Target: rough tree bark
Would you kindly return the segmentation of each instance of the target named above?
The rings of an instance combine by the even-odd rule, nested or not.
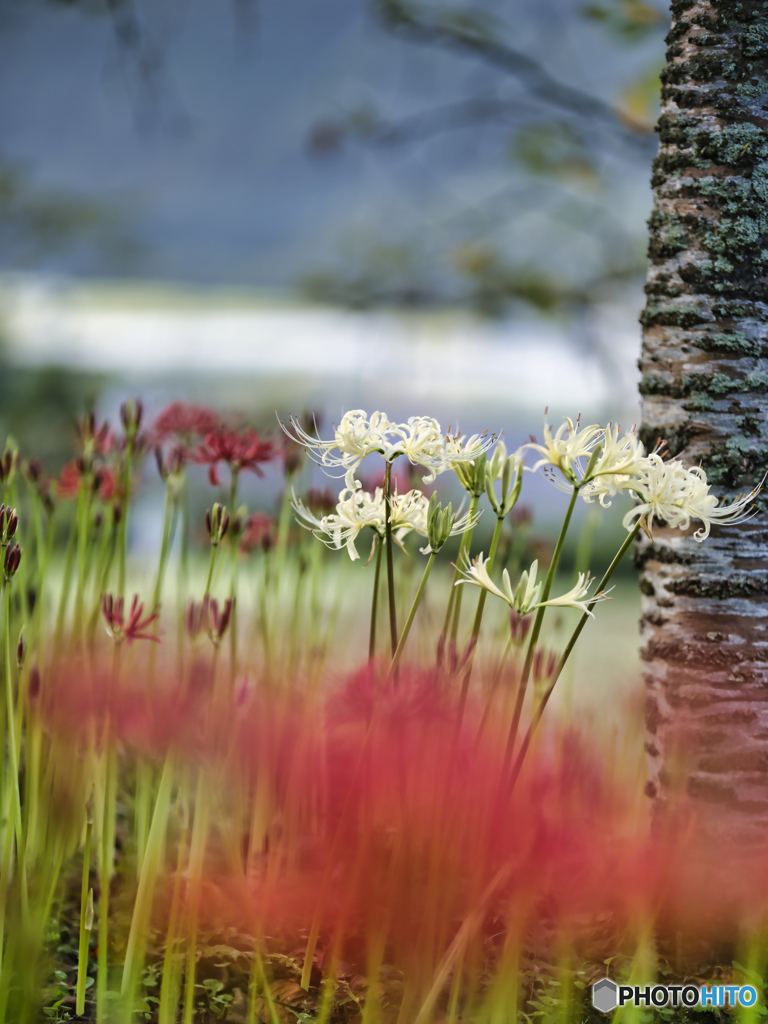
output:
[[[701,462],[718,497],[727,499],[759,482],[768,467],[768,72],[768,0],[673,0],[659,124],[660,150],[653,172],[654,207],[650,222],[650,242],[642,357],[643,439],[649,448],[661,437],[691,465]],[[650,779],[646,788],[660,815],[682,796],[700,812],[700,821],[710,833],[747,839],[768,836],[768,524],[763,513],[743,524],[715,529],[702,545],[678,531],[659,529],[638,547],[643,596],[643,655],[647,665],[647,720]]]

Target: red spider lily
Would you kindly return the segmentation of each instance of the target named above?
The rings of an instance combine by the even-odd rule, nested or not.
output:
[[[243,552],[249,552],[255,548],[259,548],[266,553],[274,546],[275,538],[274,525],[272,519],[266,512],[255,512],[250,517],[243,532],[240,542],[240,547]]]
[[[165,408],[155,420],[150,430],[150,437],[153,444],[162,444],[170,438],[175,438],[187,444],[218,430],[222,421],[219,415],[207,407],[180,402],[174,402]]]
[[[80,458],[66,463],[62,470],[56,486],[57,496],[62,499],[73,498],[77,496],[83,479],[90,476],[94,492],[99,499],[105,503],[110,501],[115,497],[117,489],[117,478],[113,467],[101,466],[87,474],[85,462]]]
[[[220,612],[217,600],[207,595],[200,603],[190,601],[185,616],[185,624],[188,635],[194,639],[200,632],[205,631],[211,640],[216,644],[220,643],[229,625],[235,602],[233,598],[226,599]]]
[[[215,487],[220,483],[217,468],[218,462],[225,462],[233,472],[248,470],[262,476],[261,465],[272,460],[279,454],[280,448],[275,440],[263,440],[255,430],[248,428],[240,432],[222,429],[208,432],[204,441],[192,454],[192,460],[198,463],[209,465],[209,479]]]
[[[307,506],[314,512],[319,514],[335,512],[338,501],[338,495],[327,487],[322,489],[313,487],[310,487],[307,492],[305,501]]]
[[[377,949],[386,948],[386,962],[402,972],[421,999],[454,942],[463,933],[463,958],[454,967],[492,971],[510,949],[554,963],[564,948],[598,965],[621,949],[632,953],[639,936],[659,926],[662,935],[716,936],[765,911],[766,869],[762,852],[728,857],[702,846],[682,806],[667,828],[650,838],[645,820],[636,814],[636,787],[621,782],[595,751],[593,738],[552,732],[532,755],[513,793],[499,795],[498,782],[504,767],[505,728],[487,731],[477,744],[473,730],[480,711],[469,697],[460,733],[445,681],[403,668],[398,689],[387,685],[386,674],[369,668],[351,679],[329,706],[287,687],[256,687],[239,702],[211,704],[203,688],[162,681],[151,694],[125,671],[117,682],[105,672],[62,666],[46,679],[34,705],[48,736],[82,744],[105,731],[92,726],[109,717],[120,754],[162,758],[170,749],[203,766],[218,762],[224,772],[208,772],[218,820],[207,853],[200,927],[229,928],[295,945],[296,937],[318,923],[322,953],[335,947],[349,964],[365,971]],[[249,873],[232,864],[232,852],[242,841],[243,808],[257,799],[259,823],[249,838]],[[160,891],[154,908],[158,925],[165,909]]]
[[[118,644],[124,640],[131,642],[138,639],[146,639],[159,642],[159,638],[151,633],[144,632],[151,623],[158,619],[160,613],[154,612],[142,619],[144,604],[139,602],[138,594],[134,595],[127,621],[124,620],[124,603],[122,597],[115,598],[110,594],[104,594],[102,598],[102,614],[109,634]]]

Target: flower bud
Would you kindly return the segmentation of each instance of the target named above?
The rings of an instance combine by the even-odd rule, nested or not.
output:
[[[455,519],[450,502],[444,510],[442,504],[437,502],[435,493],[430,498],[427,516],[427,535],[430,548],[435,553],[439,552],[451,534]]]
[[[530,615],[521,615],[515,608],[511,608],[509,617],[512,640],[516,647],[523,645],[532,624],[532,619]]]
[[[143,414],[143,406],[140,400],[133,401],[128,400],[120,406],[120,417],[125,431],[126,437],[130,440],[134,439],[139,430]]]
[[[4,563],[5,575],[6,581],[10,580],[15,574],[19,566],[21,558],[21,550],[18,544],[10,545],[6,548]]]
[[[227,532],[229,524],[229,515],[225,507],[218,502],[213,505],[212,509],[206,511],[206,525],[212,545],[216,546],[222,541]]]
[[[16,655],[17,666],[19,669],[23,669],[26,653],[26,643],[24,633],[24,629],[22,628],[18,639]]]

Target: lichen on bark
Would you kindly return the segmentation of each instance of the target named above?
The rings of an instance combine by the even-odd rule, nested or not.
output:
[[[660,437],[666,439],[670,453],[702,466],[724,500],[758,483],[768,468],[768,103],[768,0],[715,0],[695,3],[673,0],[659,127],[660,149],[653,170],[654,209],[651,218],[642,351],[643,439],[651,448]],[[703,545],[676,531],[660,529],[637,550],[642,572],[644,658],[646,663],[649,790],[659,816],[681,797],[701,808],[709,829],[743,836],[768,836],[768,543],[764,515],[744,524],[716,529]]]

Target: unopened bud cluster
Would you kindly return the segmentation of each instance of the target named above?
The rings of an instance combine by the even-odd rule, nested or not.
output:
[[[212,546],[216,546],[221,543],[228,530],[230,519],[229,515],[225,507],[219,503],[215,503],[212,508],[206,511],[206,525]]]
[[[139,400],[128,400],[120,405],[120,417],[126,436],[129,441],[133,441],[138,433],[143,416],[143,403]]]

